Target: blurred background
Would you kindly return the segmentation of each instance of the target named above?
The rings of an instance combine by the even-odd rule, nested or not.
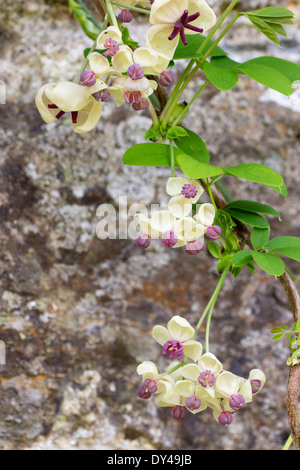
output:
[[[206,251],[196,257],[188,256],[183,249],[165,250],[154,242],[146,252],[138,249],[132,240],[99,240],[95,234],[97,206],[109,202],[118,209],[119,196],[127,196],[129,206],[139,201],[147,205],[167,202],[165,186],[169,171],[162,168],[124,167],[121,158],[130,145],[141,142],[152,122],[147,114],[137,113],[124,105],[117,109],[113,102],[105,103],[103,115],[96,129],[87,135],[75,135],[66,119],[46,126],[35,108],[34,99],[38,88],[49,81],[74,80],[83,63],[83,50],[92,45],[69,10],[67,0],[0,1],[0,78],[7,86],[6,104],[0,105],[0,323],[0,338],[6,344],[6,365],[1,365],[0,418],[0,448],[5,449],[66,449],[125,449],[272,450],[281,449],[289,434],[285,403],[288,369],[285,364],[290,351],[285,340],[272,342],[270,330],[285,323],[290,326],[293,321],[287,299],[279,281],[257,269],[252,279],[246,269],[234,282],[228,277],[216,306],[211,328],[211,349],[229,370],[247,378],[251,368],[263,368],[267,379],[265,387],[252,403],[238,413],[229,427],[220,427],[208,410],[179,422],[171,418],[168,409],[157,408],[154,400],[139,400],[135,394],[140,381],[135,367],[144,360],[152,360],[164,368],[168,362],[161,358],[161,349],[150,336],[153,325],[166,323],[174,314],[183,315],[195,326],[217,282],[216,261]],[[265,163],[283,175],[288,191],[288,199],[265,187],[224,177],[224,183],[235,198],[250,199],[272,205],[282,214],[281,220],[271,219],[272,236],[285,235],[300,236],[299,188],[300,114],[299,101],[281,97],[244,76],[233,90],[221,93],[208,86],[185,119],[185,125],[202,136],[210,152],[212,165],[231,165],[247,162]],[[276,47],[245,20],[240,20],[221,44],[233,59],[243,61],[262,55],[274,55],[300,64],[300,27],[288,28],[288,37],[281,40],[281,48]],[[285,6],[300,14],[300,1],[244,0],[238,3],[241,11],[275,5]],[[144,18],[138,17],[130,28],[133,38],[143,41],[145,37]],[[200,73],[185,93],[188,100],[204,81]],[[210,4],[218,15],[228,4],[212,0]],[[298,287],[299,263],[288,261]],[[175,70],[179,75],[185,64],[177,62]],[[92,1],[85,4],[98,16]]]

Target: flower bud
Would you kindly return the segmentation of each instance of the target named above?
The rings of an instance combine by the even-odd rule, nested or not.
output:
[[[175,246],[178,240],[177,236],[171,231],[169,231],[164,233],[161,241],[161,245],[164,247],[171,247]]]
[[[187,243],[186,248],[186,253],[191,255],[195,255],[199,253],[199,252],[203,252],[204,250],[203,244],[198,240],[197,240]]]
[[[128,23],[132,21],[133,20],[133,16],[131,12],[129,10],[125,9],[118,14],[117,18],[120,23]]]
[[[214,240],[219,238],[220,234],[222,233],[221,228],[217,225],[213,225],[209,227],[208,227],[207,231],[207,235],[210,239]]]
[[[250,380],[251,387],[253,395],[254,394],[255,394],[259,392],[261,387],[261,383],[260,380],[254,379],[252,380]]]
[[[170,70],[165,70],[167,71],[163,71],[160,76],[159,81],[162,86],[167,87],[173,84],[175,79],[175,77],[174,73]]]
[[[185,416],[186,415],[186,411],[184,407],[179,405],[177,405],[172,408],[170,413],[172,417],[178,419],[182,420]]]
[[[132,104],[132,107],[135,111],[146,110],[149,108],[150,104],[148,100],[143,98],[138,102]]]
[[[240,408],[245,405],[245,401],[243,395],[239,394],[235,394],[237,395],[232,395],[229,400],[229,406],[235,411],[236,411]]]
[[[136,245],[144,249],[148,248],[150,244],[150,239],[148,235],[146,234],[141,234],[136,240]]]
[[[144,72],[139,64],[131,64],[133,65],[129,66],[127,72],[129,76],[132,80],[136,80],[140,79],[144,77]]]
[[[157,385],[155,380],[151,379],[147,379],[139,386],[138,391],[138,396],[143,399],[147,399],[151,397],[152,393],[153,395],[157,390]]]
[[[192,397],[188,397],[185,403],[186,407],[191,410],[195,410],[200,408],[201,402],[201,401],[198,397],[194,396],[190,396]]]
[[[232,414],[230,412],[226,411],[221,411],[223,412],[219,415],[218,420],[221,425],[230,425],[232,421]]]
[[[140,91],[126,91],[124,94],[124,98],[126,103],[129,104],[138,103],[141,99],[141,95]]]
[[[81,73],[80,80],[81,85],[89,87],[95,85],[96,81],[96,77],[94,72],[92,71],[84,71]]]

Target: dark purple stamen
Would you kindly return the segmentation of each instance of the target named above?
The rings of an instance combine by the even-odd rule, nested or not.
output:
[[[78,111],[75,111],[71,113],[72,119],[72,123],[75,124],[77,123],[78,115]]]
[[[57,118],[55,119],[59,119],[66,113],[64,111],[60,111],[55,117]]]
[[[169,340],[164,344],[162,354],[165,355],[169,352],[169,356],[172,360],[176,355],[176,359],[178,359],[179,360],[183,358],[183,346],[179,341],[175,340]]]
[[[168,39],[172,40],[179,34],[184,45],[188,45],[185,35],[184,29],[186,28],[186,29],[201,33],[203,32],[203,29],[189,24],[199,17],[200,13],[198,12],[189,16],[188,15],[188,10],[184,10],[184,12],[182,15],[177,21],[174,26],[174,29]]]
[[[54,104],[48,104],[48,108],[51,109],[58,109],[58,107]]]

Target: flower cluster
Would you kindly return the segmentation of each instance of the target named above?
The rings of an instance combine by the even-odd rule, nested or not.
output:
[[[202,354],[202,344],[194,340],[196,332],[187,320],[179,316],[174,316],[168,323],[167,327],[157,325],[153,328],[152,336],[162,347],[162,355],[168,355],[173,360],[166,372],[159,374],[157,366],[152,361],[145,361],[138,365],[137,372],[142,378],[142,383],[138,389],[138,396],[143,399],[148,399],[153,395],[157,395],[157,405],[171,408],[171,414],[174,418],[181,419],[186,415],[187,410],[194,414],[198,413],[207,408],[211,409],[214,418],[222,425],[228,425],[232,423],[234,413],[252,401],[253,396],[261,390],[265,383],[265,375],[260,369],[252,369],[247,379],[243,378],[223,369],[222,363],[217,359],[215,355],[209,352]],[[187,359],[194,361],[187,364]]]
[[[123,43],[122,28],[119,24],[131,22],[133,16],[129,10],[121,10],[117,16],[118,26],[110,26],[100,33],[94,48],[94,52],[90,52],[85,68],[76,82],[64,81],[57,83],[49,83],[41,87],[36,96],[36,105],[44,121],[50,123],[55,121],[67,113],[71,113],[72,126],[75,133],[83,133],[88,132],[96,126],[102,114],[102,103],[108,101],[111,95],[115,98],[117,107],[127,102],[136,111],[148,109],[150,105],[149,97],[153,94],[159,83],[163,86],[168,86],[172,84],[175,78],[173,72],[168,69],[180,37],[186,45],[186,38],[184,33],[185,27],[192,34],[209,29],[215,22],[215,16],[204,0],[167,0],[143,1],[127,0],[123,3],[129,7],[139,4],[144,7],[151,7],[150,18],[151,26],[148,33],[145,46],[131,47]],[[158,77],[155,81],[147,76]]]
[[[147,248],[150,243],[150,238],[160,238],[163,247],[171,247],[176,248],[186,246],[186,253],[194,255],[203,251],[203,238],[205,234],[211,239],[215,239],[219,238],[221,231],[220,227],[213,224],[215,216],[215,209],[213,205],[209,203],[202,203],[192,216],[193,206],[198,202],[204,190],[199,182],[195,180],[191,180],[184,177],[172,177],[168,179],[166,188],[167,194],[171,197],[169,201],[167,210],[158,211],[149,218],[142,214],[138,214],[136,218],[141,228],[142,234],[136,239],[136,244],[143,248]]]

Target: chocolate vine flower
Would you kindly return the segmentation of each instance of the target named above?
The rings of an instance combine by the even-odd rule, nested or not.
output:
[[[167,183],[166,190],[168,195],[172,196],[170,200],[168,205],[170,212],[174,215],[179,218],[185,217],[191,213],[193,204],[197,203],[204,190],[199,182],[195,180],[189,180],[188,178],[180,177],[170,177]]]
[[[186,31],[190,34],[196,34],[210,29],[215,24],[216,20],[215,14],[204,0],[155,0],[151,8],[150,22],[153,26],[148,30],[146,46],[149,46],[162,56],[172,59],[176,48],[181,37],[184,44],[188,43],[185,35]]]
[[[57,84],[53,83],[47,84],[41,87],[36,96],[35,103],[43,119],[46,123],[50,123],[61,118],[66,113],[71,113],[72,124],[73,130],[77,133],[81,133],[88,132],[94,128],[100,119],[102,111],[102,105],[100,101],[95,100],[91,93],[91,88],[99,91],[99,88],[105,89],[106,85],[102,82],[98,84],[97,88],[87,87],[70,82],[61,82]]]
[[[152,333],[153,338],[163,347],[162,354],[167,355],[172,359],[181,360],[185,356],[194,360],[197,361],[201,355],[202,351],[202,344],[192,339],[194,337],[195,331],[188,321],[182,317],[176,315],[168,322],[167,327],[159,325],[154,326]]]
[[[164,57],[160,56],[157,52],[148,47],[138,47],[133,51],[130,47],[125,45],[121,45],[118,52],[112,57],[112,65],[116,71],[120,73],[124,73],[128,71],[129,67],[134,64],[138,64],[146,75],[158,75],[164,71],[168,66],[169,60]]]
[[[202,355],[199,359],[197,364],[189,364],[183,367],[182,371],[182,375],[184,378],[199,384],[212,398],[216,398],[215,397],[214,385],[217,377],[223,369],[222,363],[211,353],[209,352]]]

